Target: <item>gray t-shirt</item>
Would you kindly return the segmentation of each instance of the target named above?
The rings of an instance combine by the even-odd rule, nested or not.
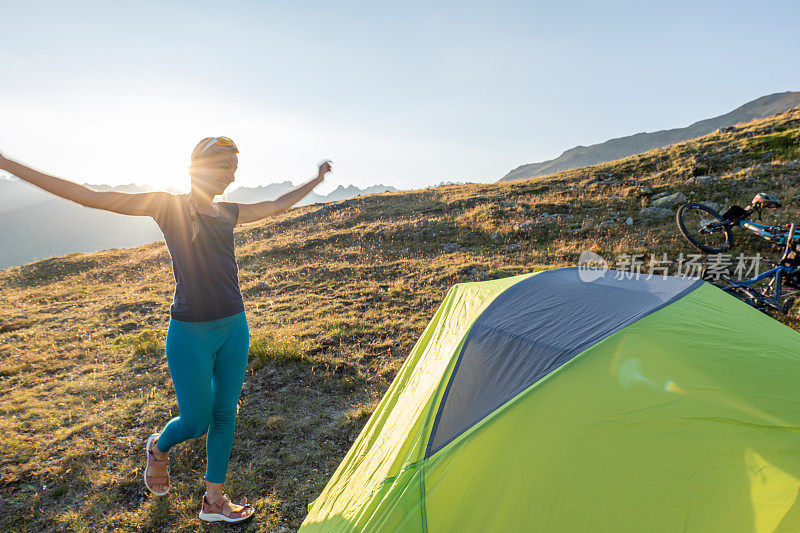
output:
[[[157,214],[153,217],[162,231],[171,257],[176,286],[170,312],[171,317],[177,320],[191,322],[209,321],[233,315],[245,310],[238,280],[238,266],[235,259],[233,229],[238,219],[239,205],[229,202],[216,202],[220,212],[218,217],[196,212],[197,232],[194,241],[188,194],[176,195],[164,191],[159,200]]]

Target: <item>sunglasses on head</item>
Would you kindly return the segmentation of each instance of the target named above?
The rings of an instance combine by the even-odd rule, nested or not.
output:
[[[210,139],[199,154],[201,155],[212,146],[231,146],[238,151],[238,149],[233,141],[227,137],[221,136]]]

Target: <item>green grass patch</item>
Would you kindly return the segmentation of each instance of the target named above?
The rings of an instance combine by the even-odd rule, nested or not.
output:
[[[164,353],[166,334],[163,330],[148,329],[141,332],[123,335],[115,339],[112,343],[115,346],[131,349],[136,356],[156,356]]]
[[[250,342],[249,353],[249,358],[252,363],[252,367],[255,371],[259,369],[269,362],[277,364],[283,364],[301,361],[306,353],[306,348],[303,343],[294,339],[290,338],[277,337],[271,334],[267,334],[258,337]]]
[[[758,157],[767,152],[773,152],[775,159],[788,160],[800,158],[800,129],[793,129],[750,138],[746,142],[746,146],[752,150],[749,155],[752,157]]]

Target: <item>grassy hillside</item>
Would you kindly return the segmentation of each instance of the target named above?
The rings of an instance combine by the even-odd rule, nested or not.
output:
[[[614,162],[520,182],[444,186],[434,189],[366,196],[337,203],[299,208],[270,219],[239,227],[235,233],[241,283],[251,334],[250,361],[241,402],[227,492],[233,496],[247,495],[259,512],[246,531],[294,531],[305,516],[305,505],[318,494],[360,430],[450,286],[455,283],[503,277],[536,269],[575,264],[580,251],[592,250],[611,260],[620,253],[694,253],[677,233],[674,217],[658,218],[640,212],[663,192],[724,204],[747,202],[761,189],[778,194],[787,206],[767,217],[781,221],[800,220],[800,109],[738,128]],[[173,453],[173,488],[166,497],[151,497],[142,486],[143,441],[178,412],[165,361],[164,343],[173,288],[169,255],[163,242],[137,248],[57,257],[0,272],[0,527],[1,531],[166,531],[227,530],[226,526],[207,526],[196,518],[203,487],[205,443],[201,439],[178,446]],[[737,252],[773,254],[763,242],[738,232]],[[784,322],[800,329],[796,309]]]

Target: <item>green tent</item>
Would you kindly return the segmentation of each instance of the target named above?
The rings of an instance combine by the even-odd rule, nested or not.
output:
[[[381,402],[319,497],[311,505],[300,532],[351,531],[513,532],[518,531],[696,531],[753,532],[800,531],[800,334],[711,285],[696,279],[564,268],[485,282],[456,284],[449,292]]]

